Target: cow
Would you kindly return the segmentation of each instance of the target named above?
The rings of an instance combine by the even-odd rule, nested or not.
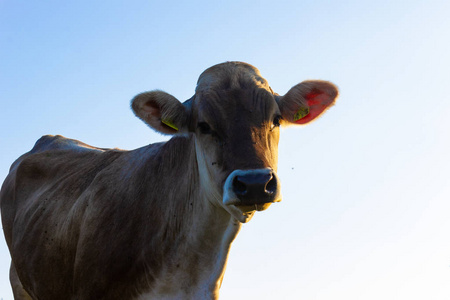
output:
[[[217,299],[231,245],[243,223],[249,222],[255,212],[265,210],[273,203],[281,201],[280,180],[277,174],[278,144],[281,126],[308,124],[333,105],[338,95],[337,87],[328,81],[311,80],[295,85],[283,96],[276,94],[254,66],[240,62],[227,62],[210,67],[200,75],[193,97],[182,103],[173,96],[160,90],[141,93],[131,100],[133,113],[154,130],[172,137],[166,142],[154,143],[132,151],[99,148],[60,136],[44,136],[37,141],[32,150],[18,158],[12,165],[2,187],[0,195],[3,229],[11,257],[10,279],[15,299],[78,299]]]

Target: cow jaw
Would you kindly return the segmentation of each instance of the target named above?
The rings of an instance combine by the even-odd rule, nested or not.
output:
[[[259,204],[249,205],[236,205],[231,203],[238,203],[239,201],[228,193],[224,193],[223,200],[223,206],[228,213],[237,220],[242,223],[246,223],[250,221],[254,215],[256,211],[262,211],[267,209],[272,203]],[[272,202],[281,202],[281,196],[280,198]]]
[[[225,210],[235,219],[239,221],[241,223],[245,223],[249,222],[252,218],[256,210],[246,211],[241,210],[240,208],[234,205],[224,205]]]

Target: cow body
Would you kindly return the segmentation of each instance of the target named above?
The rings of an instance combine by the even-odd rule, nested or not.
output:
[[[33,149],[19,158],[13,165],[2,187],[0,197],[4,232],[12,258],[10,277],[16,299],[217,299],[231,243],[244,223],[249,221],[255,212],[266,209],[271,203],[281,201],[279,180],[276,174],[278,141],[280,120],[293,123],[292,102],[288,99],[299,95],[281,97],[274,93],[254,67],[241,63],[225,63],[208,69],[200,77],[195,96],[182,104],[170,95],[159,91],[140,94],[133,99],[132,107],[137,116],[157,131],[175,136],[167,142],[153,144],[131,151],[98,148],[59,136],[45,136],[38,140]],[[323,106],[320,115],[337,97],[337,90],[329,83],[320,82],[312,88],[306,89],[300,103],[307,103],[309,94]],[[310,104],[307,116],[314,113],[314,104]],[[329,84],[320,90],[321,85]]]

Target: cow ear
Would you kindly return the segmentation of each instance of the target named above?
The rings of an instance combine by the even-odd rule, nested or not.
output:
[[[162,91],[151,91],[142,93],[133,98],[131,102],[131,106],[134,114],[155,130],[161,133],[170,135],[183,132],[187,130],[188,111],[186,107],[179,101],[171,95]]]
[[[306,124],[316,119],[326,111],[330,107],[334,104],[338,94],[338,90],[336,86],[330,82],[317,80],[308,80],[310,81],[305,81],[291,88],[286,95],[277,97],[277,100],[283,119],[288,122],[294,124]]]

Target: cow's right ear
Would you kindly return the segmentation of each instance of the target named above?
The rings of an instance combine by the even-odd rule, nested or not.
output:
[[[134,97],[131,102],[131,106],[134,114],[155,130],[161,133],[171,135],[187,131],[188,127],[188,112],[186,107],[179,101],[171,95],[162,91],[151,91],[142,93]]]

